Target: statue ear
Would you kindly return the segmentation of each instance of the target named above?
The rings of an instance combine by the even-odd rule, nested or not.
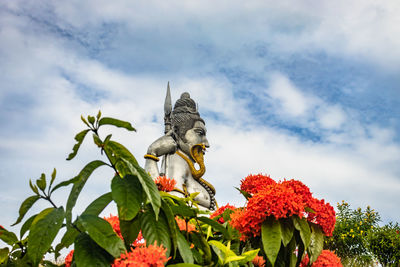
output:
[[[172,137],[176,142],[179,138],[179,131],[178,133],[179,128],[175,125],[174,125],[172,130],[172,134],[171,135]]]

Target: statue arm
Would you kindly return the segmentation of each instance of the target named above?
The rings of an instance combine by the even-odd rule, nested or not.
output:
[[[145,156],[146,159],[145,164],[145,170],[150,173],[150,177],[151,175],[154,179],[156,178],[160,175],[158,166],[157,162],[159,161],[158,157],[172,153],[176,152],[177,146],[177,145],[175,141],[171,136],[172,132],[169,132],[152,143],[149,147]]]

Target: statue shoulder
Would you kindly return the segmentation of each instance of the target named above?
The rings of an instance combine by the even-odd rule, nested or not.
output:
[[[168,154],[173,153],[177,150],[177,144],[173,137],[170,135],[164,135],[153,142],[149,147],[147,153],[158,157],[164,155]]]

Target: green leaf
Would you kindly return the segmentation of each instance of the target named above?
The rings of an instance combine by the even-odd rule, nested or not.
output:
[[[78,175],[76,181],[75,181],[68,198],[66,209],[66,220],[68,226],[71,223],[72,217],[72,210],[76,203],[78,197],[86,182],[95,169],[106,164],[102,161],[96,160],[87,164],[81,171]]]
[[[36,185],[33,185],[31,180],[29,180],[29,184],[31,189],[32,189],[32,191],[38,195],[39,195],[39,193],[38,189]]]
[[[29,197],[21,204],[19,211],[19,216],[17,220],[12,226],[13,226],[19,223],[23,219],[25,215],[35,202],[39,199],[40,199],[40,196],[36,195]]]
[[[292,239],[294,231],[294,227],[291,219],[283,218],[281,220],[280,218],[281,232],[282,236],[281,236],[284,247],[286,247]]]
[[[75,139],[77,142],[73,147],[73,152],[71,152],[67,158],[67,160],[69,160],[73,159],[76,155],[86,135],[90,130],[89,128],[78,133],[75,137]]]
[[[94,215],[96,216],[100,214],[104,209],[112,200],[111,192],[109,192],[104,194],[92,202],[85,210],[82,214],[83,215]],[[75,238],[78,236],[79,232],[74,228],[70,227],[71,228],[68,228],[61,241],[56,247],[56,253],[58,253],[61,249],[66,248],[67,248],[74,243]]]
[[[112,118],[106,117],[104,117],[99,120],[99,126],[104,125],[113,125],[117,127],[121,127],[126,129],[130,131],[136,131],[135,128],[132,127],[131,123],[124,121]]]
[[[155,215],[157,221],[159,211],[161,204],[161,198],[157,187],[153,180],[146,171],[137,164],[133,162],[128,161],[123,158],[122,159],[127,165],[127,166],[132,174],[138,178],[142,186],[142,187],[146,194],[149,201],[153,208]]]
[[[305,251],[308,247],[310,243],[311,239],[311,232],[310,227],[306,219],[305,218],[301,219],[297,216],[292,216],[293,223],[295,228],[300,232],[300,236],[304,246]]]
[[[32,216],[27,220],[25,222],[22,226],[20,230],[20,239],[21,237],[21,240],[24,235],[29,229],[34,219],[37,215],[38,214],[36,214]]]
[[[238,256],[226,246],[222,243],[216,240],[211,240],[207,242],[210,244],[217,255],[219,259],[219,261],[223,264],[227,263],[227,258],[229,257],[233,257]],[[244,256],[243,258],[240,259],[244,259]]]
[[[296,230],[294,236],[296,243],[298,251],[297,252],[297,260],[295,265],[298,266],[303,258],[303,257],[305,254],[305,249],[304,244],[301,240],[300,233],[298,230]]]
[[[249,193],[245,191],[240,189],[241,188],[235,187],[233,188],[237,189],[246,199],[247,200],[248,200],[252,197],[250,193],[249,195]]]
[[[109,267],[111,262],[113,261],[113,257],[106,251],[95,242],[85,233],[82,233],[77,236],[75,243],[74,260],[77,266],[86,266]]]
[[[17,241],[18,243],[18,239],[17,237],[14,233],[9,231],[2,227],[0,227],[0,240],[4,241],[6,243],[11,246],[13,246]]]
[[[281,230],[279,221],[274,218],[275,217],[269,216],[263,223],[261,229],[261,234],[264,251],[267,257],[273,266],[274,266],[277,257],[281,246]]]
[[[4,263],[8,259],[9,249],[10,248],[6,247],[1,249],[0,250],[0,264]]]
[[[177,206],[174,205],[171,205],[171,210],[172,210],[174,214],[179,215],[184,217],[193,218],[197,216],[195,209],[194,209],[190,207],[185,204]]]
[[[224,237],[228,240],[232,239],[232,238],[229,233],[223,225],[207,217],[202,217],[202,216],[197,218],[198,220],[211,226],[213,229],[218,231],[222,233]]]
[[[236,256],[228,256],[225,260],[225,264],[235,261],[240,261],[245,259],[247,257],[243,256],[239,256],[235,255]]]
[[[89,115],[88,118],[89,123],[93,125],[94,125],[95,121],[95,117]]]
[[[120,229],[126,246],[129,247],[137,238],[140,231],[140,216],[136,216],[133,220],[128,221],[120,220]]]
[[[101,112],[100,109],[96,117],[97,121],[101,118]]]
[[[145,201],[142,198],[142,186],[137,177],[131,175],[127,175],[122,178],[120,176],[116,176],[112,179],[111,188],[112,192],[112,196],[117,205],[118,209],[119,219],[128,221],[131,220],[136,216],[140,209],[141,203]]]
[[[174,256],[178,245],[177,242],[177,235],[179,231],[177,227],[177,226],[174,214],[171,209],[166,200],[162,199],[162,203],[161,208],[166,217],[171,234],[174,250]]]
[[[248,262],[250,262],[257,256],[260,249],[255,249],[257,250],[253,250],[242,253],[241,256],[245,256],[243,257],[245,258],[238,263],[242,265]]]
[[[54,168],[52,173],[51,176],[50,187],[52,185],[56,177],[56,169]]]
[[[80,215],[78,220],[89,235],[91,239],[104,249],[114,257],[117,258],[125,251],[125,247],[123,241],[117,236],[112,227],[107,221],[103,219],[93,215]]]
[[[189,245],[187,241],[181,232],[178,232],[177,235],[177,244],[179,252],[182,258],[185,263],[193,263],[194,261],[192,252]]]
[[[81,120],[85,123],[83,124],[87,125],[89,128],[90,126],[85,118],[81,115]]]
[[[107,145],[110,140],[112,136],[112,134],[108,134],[110,135],[107,135],[103,143],[105,144],[103,145]]]
[[[104,147],[108,155],[112,154],[116,161],[112,162],[116,166],[118,170],[122,175],[122,177],[129,173],[129,172],[128,168],[124,162],[119,159],[123,158],[138,165],[138,163],[136,159],[131,153],[128,149],[121,144],[117,142],[109,140],[108,143],[104,142],[105,146]]]
[[[318,257],[322,251],[323,250],[324,240],[324,235],[321,228],[317,225],[316,225],[312,223],[310,224],[311,228],[311,242],[309,247],[308,248],[308,253],[310,257],[310,264],[312,264]]]
[[[204,265],[208,265],[211,264],[212,259],[212,255],[210,246],[207,241],[202,234],[201,234],[197,232],[191,232],[189,235],[192,242],[195,246],[196,250],[193,251],[194,255],[194,256],[198,253],[194,253],[198,250],[200,250],[202,254],[201,260],[205,261],[201,263]],[[199,259],[196,258],[198,263],[200,263]]]
[[[103,146],[103,142],[102,141],[97,134],[93,133],[93,138],[94,142],[98,147],[102,147]]]
[[[67,230],[62,238],[60,243],[56,245],[55,252],[57,255],[61,249],[66,248],[73,244],[76,238],[79,234],[79,233],[76,229],[71,227],[72,228],[67,229]]]
[[[96,199],[86,208],[82,214],[91,215],[99,215],[108,205],[112,200],[112,196],[111,192],[107,192],[109,193],[106,193]]]
[[[42,173],[40,178],[37,181],[36,179],[36,184],[39,188],[40,189],[43,191],[45,190],[46,186],[46,178],[44,173]]]
[[[67,186],[73,183],[74,183],[80,179],[79,175],[66,181],[64,181],[58,184],[53,188],[51,189],[51,193],[58,189],[59,188]]]
[[[158,221],[156,218],[153,210],[149,209],[140,216],[141,222],[141,227],[143,236],[147,244],[153,244],[156,240],[158,245],[163,244],[164,247],[167,248],[167,257],[169,256],[171,247],[171,242],[170,235],[167,222],[163,216],[159,216]]]
[[[64,210],[61,206],[60,208],[49,208],[44,210],[37,215],[33,221],[30,228],[29,237],[28,250],[27,254],[29,258],[33,261],[33,265],[36,266],[42,259],[45,253],[47,252],[60,229],[64,218]]]

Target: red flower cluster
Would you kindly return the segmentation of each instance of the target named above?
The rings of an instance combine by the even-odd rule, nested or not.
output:
[[[257,174],[259,175],[254,175],[250,174],[245,178],[241,180],[241,184],[240,189],[250,194],[254,194],[258,192],[262,187],[266,186],[277,183],[267,175]]]
[[[306,217],[309,221],[320,225],[325,234],[329,236],[332,234],[335,223],[335,212],[332,206],[322,200],[313,198],[309,188],[299,181],[293,180],[285,180],[277,183],[268,176],[258,175],[250,175],[242,180],[241,189],[253,195],[248,201],[247,206],[242,210],[237,209],[231,216],[231,224],[242,233],[241,239],[244,240],[249,237],[260,235],[261,226],[266,217],[273,216],[277,219],[290,217],[296,215],[301,218]],[[305,208],[310,208],[315,212],[312,212]],[[256,179],[260,179],[262,182]]]
[[[121,232],[120,227],[119,217],[118,216],[114,216],[110,214],[110,216],[108,217],[104,217],[105,220],[109,222],[113,229],[116,234],[122,239],[123,239]]]
[[[196,229],[195,225],[189,222],[187,224],[185,220],[180,218],[177,216],[176,215],[175,219],[177,223],[179,228],[181,231],[185,231],[189,232],[196,231]]]
[[[234,210],[237,208],[234,206],[228,204],[230,203],[226,204],[228,205],[222,206],[215,211],[210,215],[211,220],[212,219],[222,214],[227,209]],[[223,224],[225,222],[223,217],[222,216],[216,220],[221,224]]]
[[[1,224],[0,226],[0,230],[4,229],[5,229]],[[0,231],[0,235],[2,235],[2,232]]]
[[[166,251],[168,250],[161,245],[158,247],[156,242],[154,245],[149,245],[148,247],[142,246],[133,249],[132,247],[130,252],[122,253],[120,258],[116,259],[112,265],[112,267],[163,267],[170,258],[166,258]]]
[[[265,264],[266,262],[262,256],[258,256],[258,254],[252,261],[253,265],[256,267],[265,267]]]
[[[71,250],[65,258],[65,267],[71,267],[73,256],[74,250]]]
[[[155,179],[155,182],[157,186],[159,191],[162,191],[169,192],[173,190],[175,188],[176,182],[174,179],[170,179],[164,176],[160,176]]]
[[[327,250],[323,250],[317,259],[311,266],[312,267],[344,267],[341,263],[340,259],[334,252]],[[308,266],[309,260],[309,258],[307,254],[303,259],[300,265],[300,267],[304,267]]]

